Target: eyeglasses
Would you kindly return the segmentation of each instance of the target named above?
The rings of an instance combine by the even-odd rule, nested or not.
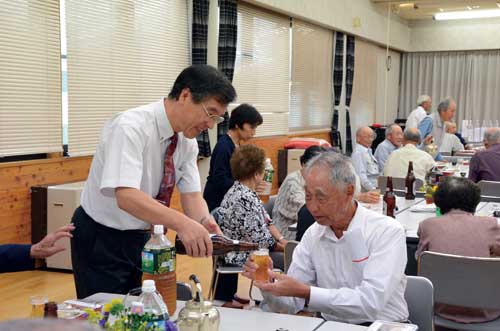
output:
[[[206,108],[206,107],[202,101],[201,103],[202,107],[206,114],[209,118],[209,119],[213,120],[215,124],[219,124],[223,122],[224,120],[224,118],[215,114],[211,115]]]

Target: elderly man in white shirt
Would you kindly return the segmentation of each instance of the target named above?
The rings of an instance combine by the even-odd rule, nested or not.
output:
[[[73,270],[78,299],[98,292],[125,293],[141,284],[141,252],[149,237],[152,224],[160,224],[175,231],[186,247],[189,256],[211,256],[212,248],[209,232],[221,232],[211,216],[201,194],[201,186],[197,163],[198,147],[195,137],[204,130],[220,122],[228,104],[236,98],[236,92],[228,79],[214,67],[200,65],[186,68],[179,74],[168,96],[155,102],[116,114],[104,126],[101,136],[81,198],[81,206],[76,209],[72,220],[76,227],[71,241]],[[169,207],[174,187],[178,187],[183,213]]]
[[[415,177],[424,181],[426,173],[434,166],[434,158],[426,152],[416,147],[421,141],[420,133],[418,129],[414,128],[409,129],[405,129],[404,134],[404,147],[401,148],[393,152],[389,157],[385,165],[384,172],[384,176],[388,176],[401,178],[405,178],[407,173],[409,162],[413,161],[413,169]]]
[[[438,152],[443,153],[443,152],[448,153],[453,153],[459,151],[464,150],[464,146],[461,142],[459,138],[454,134],[456,131],[456,124],[453,122],[445,122],[446,133],[444,134],[442,142]]]
[[[413,110],[410,114],[407,119],[405,128],[418,128],[419,123],[431,112],[432,103],[432,99],[427,95],[420,95],[417,100],[417,108]]]
[[[374,155],[378,163],[379,171],[381,175],[382,173],[387,159],[391,153],[402,145],[403,139],[403,132],[400,126],[394,123],[390,125],[386,128],[385,135],[385,140],[377,146]]]
[[[276,274],[269,270],[269,276],[274,282],[258,282],[254,284],[262,290],[264,301],[272,311],[294,314],[304,309],[315,312],[320,312],[325,319],[356,324],[368,323],[378,319],[393,321],[407,321],[408,311],[404,296],[406,284],[405,268],[407,261],[405,232],[401,224],[388,217],[365,208],[354,199],[356,177],[352,164],[347,158],[335,153],[327,152],[316,157],[307,164],[304,175],[307,207],[316,221],[306,232],[293,253],[293,259],[287,275]],[[253,279],[257,267],[251,256],[244,266],[244,276]]]
[[[360,178],[362,191],[371,191],[377,188],[377,179],[379,175],[379,169],[377,161],[373,155],[371,147],[372,143],[375,138],[375,133],[370,127],[360,127],[356,133],[356,138],[357,144],[354,151],[351,156],[352,161],[357,174]]]

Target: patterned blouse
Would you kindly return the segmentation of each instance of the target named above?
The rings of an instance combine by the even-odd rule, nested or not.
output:
[[[224,235],[231,239],[244,241],[258,243],[260,248],[273,248],[276,242],[268,228],[273,222],[265,210],[263,205],[256,193],[246,186],[235,180],[233,185],[225,195],[220,207],[213,212],[214,216]],[[225,257],[225,262],[229,264],[244,265],[250,252],[228,253]]]

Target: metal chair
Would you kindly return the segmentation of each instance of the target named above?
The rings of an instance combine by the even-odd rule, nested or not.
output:
[[[500,286],[498,286],[498,279],[500,279],[500,258],[490,258],[468,257],[438,253],[427,251],[421,254],[419,261],[419,275],[427,278],[434,284],[434,301],[437,303],[446,304],[479,309],[500,309]],[[481,331],[496,331],[500,330],[500,318],[489,322],[464,324],[455,322],[436,315],[434,319],[435,325],[458,330]]]
[[[484,196],[500,197],[500,182],[494,181],[488,181],[482,180],[478,182],[478,186],[480,187],[481,191],[481,195]]]
[[[284,272],[287,273],[288,271],[289,266],[291,265],[293,254],[294,249],[295,249],[299,242],[291,240],[292,241],[288,241],[284,249]]]
[[[268,214],[272,217],[272,213],[277,195],[272,195],[271,197],[270,195],[268,202],[264,204],[264,208]]]
[[[400,190],[404,191],[406,189],[405,182],[405,178],[393,177],[392,176],[393,188],[395,190]],[[378,179],[378,187],[384,191],[387,185],[387,176],[379,176]],[[423,186],[423,181],[420,179],[416,178],[415,183],[415,189],[417,190]]]
[[[409,314],[409,319],[411,323],[415,324],[419,327],[419,331],[433,331],[434,329],[433,323],[434,307],[434,301],[433,296],[434,292],[433,285],[430,280],[424,277],[414,276],[407,276],[407,282],[404,295],[408,306]]]

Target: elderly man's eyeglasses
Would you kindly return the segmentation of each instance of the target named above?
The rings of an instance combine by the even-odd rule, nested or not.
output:
[[[223,122],[224,120],[224,118],[215,114],[211,115],[206,108],[206,107],[203,102],[201,103],[203,110],[204,110],[206,114],[209,118],[210,119],[214,121],[214,123],[219,124]]]

